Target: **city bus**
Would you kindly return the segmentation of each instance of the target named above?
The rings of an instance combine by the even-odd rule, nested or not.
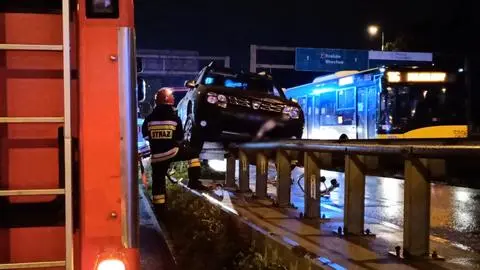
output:
[[[452,71],[441,70],[430,67],[385,66],[361,71],[342,71],[332,74],[315,78],[311,83],[290,88],[286,90],[286,96],[296,100],[301,106],[305,113],[305,126],[304,139],[373,139],[392,138],[396,139],[425,138],[458,138],[467,137],[466,87],[462,70]]]

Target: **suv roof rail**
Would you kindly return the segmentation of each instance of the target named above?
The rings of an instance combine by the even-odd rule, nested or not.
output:
[[[272,79],[273,78],[271,73],[266,71],[260,71],[262,72],[258,72],[257,75],[265,77],[269,79]]]

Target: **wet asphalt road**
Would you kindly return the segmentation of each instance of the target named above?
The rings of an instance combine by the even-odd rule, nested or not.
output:
[[[447,240],[452,244],[458,247],[475,251],[480,253],[480,190],[448,186],[449,185],[432,184],[431,195],[431,234],[437,237]],[[403,205],[404,199],[403,195],[404,181],[398,179],[379,177],[372,177],[368,176],[366,182],[365,217],[372,218],[378,220],[389,226],[403,227]],[[327,178],[327,184],[329,184],[330,179],[335,178],[340,183],[340,187],[331,193],[330,198],[322,198],[321,203],[331,207],[343,209],[344,203],[344,177],[343,173],[327,171],[322,171],[322,175]],[[303,208],[303,194],[296,181],[292,187],[292,196],[296,207]],[[293,174],[295,179],[304,171],[301,169],[296,169]],[[303,187],[303,181],[299,182]]]

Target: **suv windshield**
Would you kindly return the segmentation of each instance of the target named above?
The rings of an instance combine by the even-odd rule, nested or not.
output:
[[[409,85],[403,85],[389,86],[381,93],[380,106],[380,116],[379,121],[381,126],[387,130],[391,129],[408,130],[434,125],[447,125],[464,124],[466,120],[465,117],[465,106],[462,101],[464,93],[456,84],[431,84],[422,86],[418,85],[413,86]]]
[[[270,94],[275,96],[284,97],[280,90],[276,88],[272,80],[261,76],[257,76],[250,74],[240,74],[222,70],[208,70],[203,77],[200,83],[205,85],[214,86],[218,86],[230,88],[240,89],[250,91],[260,92]]]

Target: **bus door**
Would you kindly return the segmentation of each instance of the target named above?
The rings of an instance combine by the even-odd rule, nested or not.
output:
[[[368,87],[367,110],[367,127],[368,125],[367,137],[370,139],[376,138],[377,134],[377,109],[379,101],[379,96],[378,85],[376,85]]]
[[[356,125],[357,135],[357,139],[367,139],[368,137],[368,119],[367,115],[368,105],[368,88],[366,87],[360,87],[358,88],[357,89],[357,111],[356,109],[357,117]]]
[[[314,106],[314,96],[308,96],[307,99],[307,106],[306,115],[305,120],[306,118],[307,134],[307,138],[310,139],[312,138],[313,134]]]
[[[319,139],[320,133],[321,118],[320,111],[321,107],[320,100],[320,96],[316,96],[314,100],[313,113],[313,130],[312,139]]]
[[[376,111],[378,95],[377,94],[377,86],[368,86],[366,87],[359,87],[357,90],[357,139],[364,139],[375,138],[376,134]]]

